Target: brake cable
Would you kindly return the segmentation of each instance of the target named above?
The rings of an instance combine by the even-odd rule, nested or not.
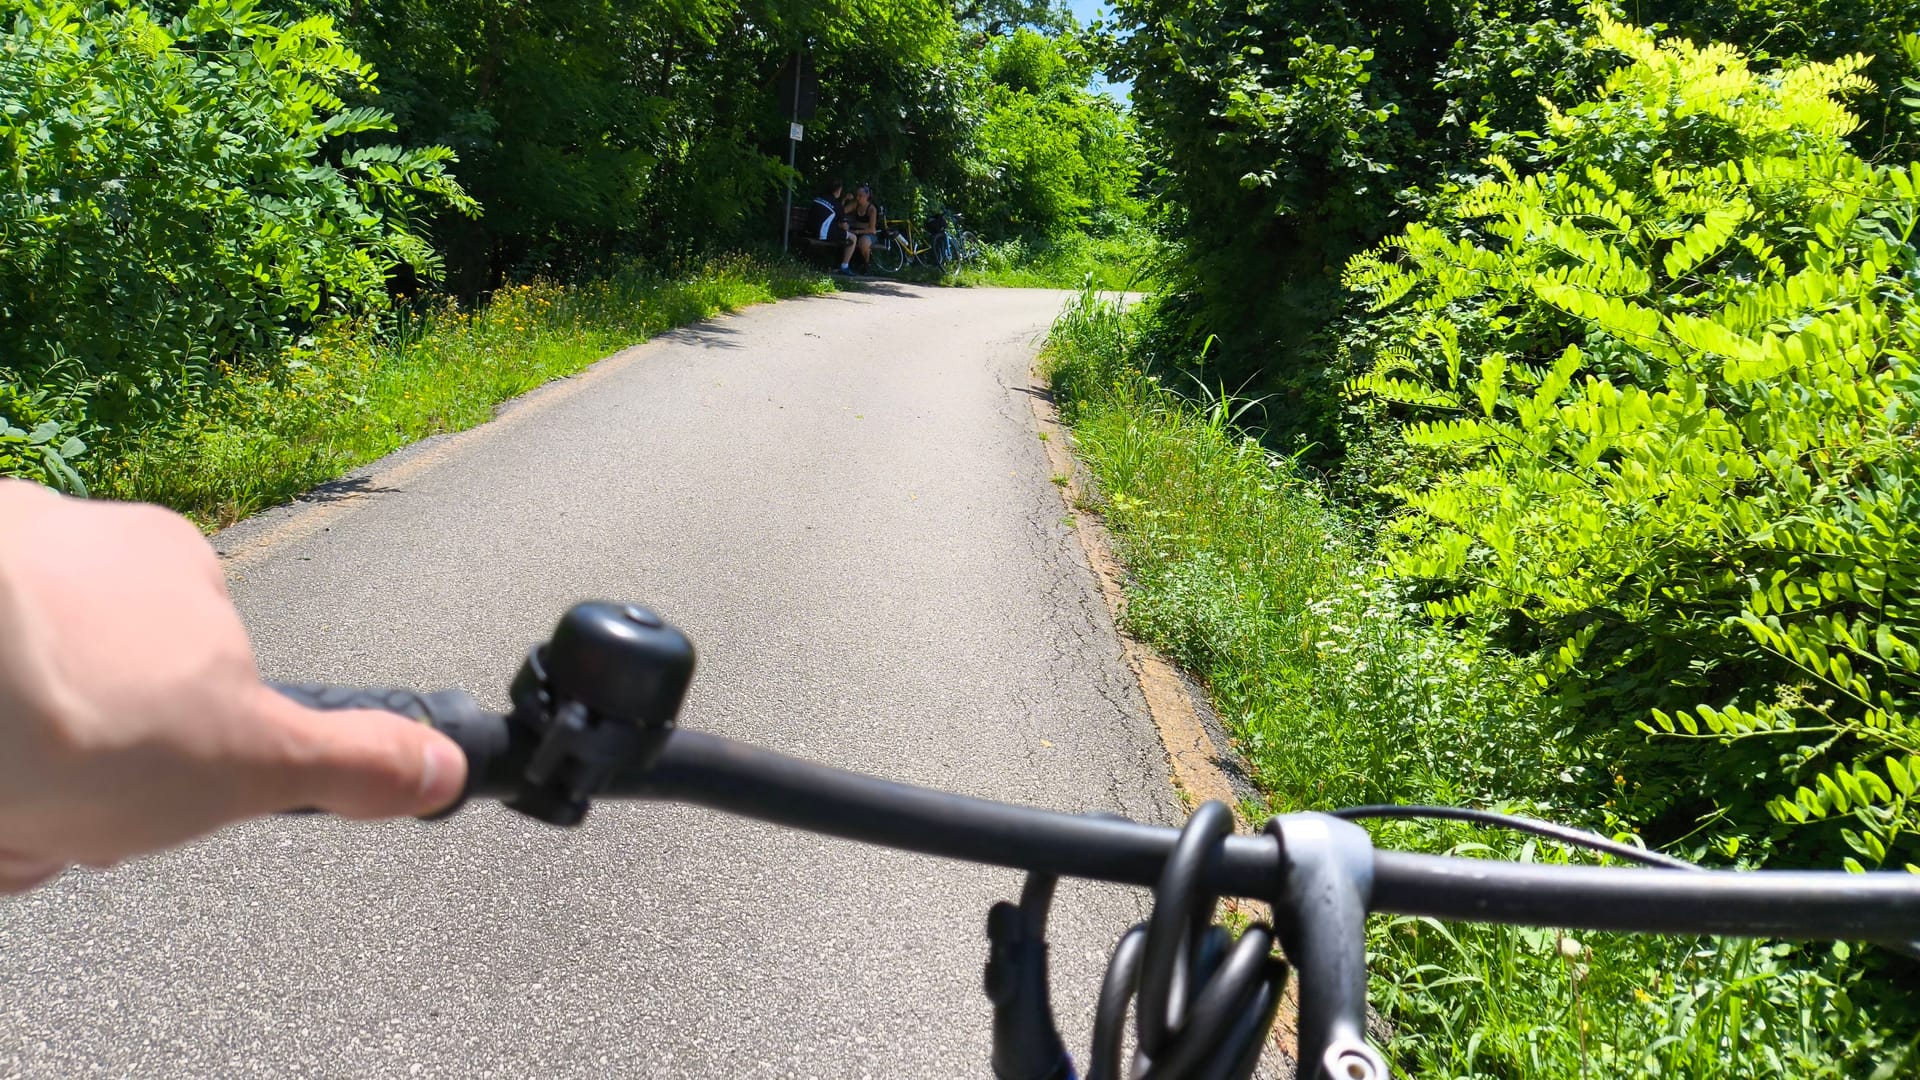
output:
[[[1371,804],[1328,811],[1329,815],[1347,820],[1382,819],[1422,819],[1457,820],[1490,827],[1510,829],[1609,854],[1619,858],[1662,869],[1707,872],[1708,868],[1673,856],[1617,841],[1591,832],[1524,816],[1470,808],[1409,804]],[[1913,960],[1920,960],[1920,940],[1874,942],[1883,948]]]
[[[1610,839],[1601,835],[1551,822],[1512,814],[1468,808],[1427,805],[1372,804],[1327,811],[1333,816],[1348,820],[1375,819],[1434,819],[1463,821],[1485,826],[1515,830],[1612,855],[1619,858],[1655,867],[1680,870],[1703,871],[1704,867],[1670,855]]]

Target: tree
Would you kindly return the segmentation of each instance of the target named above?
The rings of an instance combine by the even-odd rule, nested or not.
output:
[[[1057,33],[1069,31],[1077,24],[1062,0],[962,0],[955,7],[955,18],[964,29],[989,38],[1002,37],[1020,29],[1033,29]]]

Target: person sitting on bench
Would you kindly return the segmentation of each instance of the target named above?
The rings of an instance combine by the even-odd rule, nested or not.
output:
[[[837,179],[814,198],[809,219],[809,238],[842,247],[847,239],[847,225],[841,211],[842,184]]]
[[[870,263],[872,246],[879,226],[877,206],[872,202],[871,188],[864,183],[855,188],[855,201],[845,214],[847,235],[842,252],[842,260],[838,272],[849,275],[851,258],[857,246],[860,253],[864,270]]]

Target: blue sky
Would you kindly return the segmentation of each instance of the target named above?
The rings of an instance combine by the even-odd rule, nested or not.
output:
[[[1106,15],[1107,11],[1103,0],[1067,0],[1068,7],[1083,25],[1088,24]],[[1111,83],[1101,79],[1096,79],[1094,88],[1124,101],[1130,88],[1128,83]]]

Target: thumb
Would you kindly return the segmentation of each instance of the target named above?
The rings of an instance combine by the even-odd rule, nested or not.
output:
[[[393,713],[374,710],[315,711],[263,688],[263,709],[285,734],[286,759],[281,763],[281,789],[274,796],[287,807],[310,807],[360,819],[427,815],[448,807],[460,794],[466,782],[466,759],[458,744],[430,726]]]
[[[22,855],[0,849],[0,895],[23,893],[56,877],[67,868],[65,863],[42,858]]]

